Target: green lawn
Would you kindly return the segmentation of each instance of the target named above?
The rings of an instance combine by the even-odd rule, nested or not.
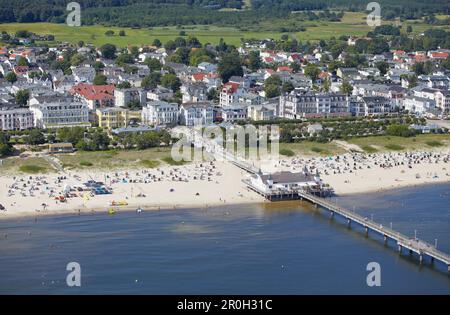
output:
[[[98,25],[94,26],[70,27],[65,24],[39,23],[12,23],[0,25],[0,31],[6,31],[13,34],[18,30],[27,30],[39,34],[53,34],[57,41],[67,42],[75,44],[82,40],[86,43],[91,43],[97,46],[109,43],[122,47],[129,45],[150,45],[156,37],[164,43],[179,36],[180,29],[173,27],[155,27],[151,29],[143,28],[139,29],[108,27]],[[233,27],[205,26],[187,26],[183,29],[187,35],[196,36],[203,44],[208,43],[217,44],[222,37],[228,44],[239,46],[242,38],[252,38],[261,39],[270,38],[279,39],[283,33],[271,31],[277,27],[289,24],[292,20],[264,21],[244,32]],[[304,32],[294,32],[286,34],[299,40],[313,40],[328,39],[333,36],[347,35],[362,36],[372,29],[366,24],[366,13],[360,12],[346,12],[341,22],[307,21],[299,23],[308,29]],[[431,27],[420,21],[403,22],[403,31],[407,25],[412,25],[414,33],[422,32]],[[116,35],[110,36],[105,35],[106,30],[113,30]],[[125,30],[126,36],[122,37],[118,36],[119,30]],[[441,27],[450,30],[450,25]],[[385,24],[391,24],[391,21],[386,21]]]

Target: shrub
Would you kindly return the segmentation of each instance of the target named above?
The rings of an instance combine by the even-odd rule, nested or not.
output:
[[[282,149],[278,152],[282,155],[290,157],[294,156],[295,154],[292,150],[288,149]]]
[[[159,166],[160,164],[160,162],[155,160],[143,160],[139,163],[142,163],[140,164],[147,168],[154,168]]]
[[[434,147],[440,147],[444,145],[441,142],[437,141],[428,141],[425,143],[429,146]]]
[[[173,157],[167,156],[169,157],[164,157],[162,160],[168,164],[171,165],[176,166],[183,165],[187,162],[185,161],[176,161],[171,158]]]
[[[400,151],[404,149],[404,147],[400,145],[396,144],[389,144],[384,147],[390,150],[399,151]]]
[[[82,161],[78,164],[80,164],[80,166],[84,166],[88,167],[93,166],[93,163],[92,163],[88,161]]]
[[[43,167],[35,165],[23,165],[19,167],[19,171],[23,172],[24,173],[29,173],[33,174],[45,172],[43,171],[47,170]]]

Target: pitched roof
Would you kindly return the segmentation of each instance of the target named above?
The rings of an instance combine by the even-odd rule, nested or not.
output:
[[[72,88],[71,91],[72,94],[78,94],[89,100],[98,100],[106,98],[114,98],[115,85],[94,85],[82,83],[80,83]]]

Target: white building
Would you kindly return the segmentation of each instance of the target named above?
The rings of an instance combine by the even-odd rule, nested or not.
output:
[[[423,115],[431,110],[435,109],[436,107],[436,103],[435,101],[431,99],[414,96],[406,96],[403,102],[404,109],[410,111],[408,112],[413,113],[417,115]]]
[[[254,121],[266,121],[274,119],[276,115],[276,110],[273,106],[264,104],[262,105],[252,105],[247,108],[247,114],[248,118]]]
[[[229,106],[233,103],[237,103],[239,99],[243,93],[243,89],[239,83],[227,82],[229,83],[224,84],[221,90],[220,97],[220,106],[223,107]]]
[[[271,174],[255,174],[250,177],[250,186],[261,192],[265,194],[269,194],[273,192],[288,192],[298,190],[307,190],[311,188],[317,188],[321,186],[320,178],[301,172],[295,173],[284,171],[282,172],[278,172]]]
[[[2,108],[0,104],[0,130],[4,131],[17,130],[23,130],[30,129],[34,127],[34,123],[33,114],[28,108],[8,107],[3,107]]]
[[[51,128],[72,127],[79,126],[86,127],[90,126],[89,119],[89,107],[84,103],[65,98],[60,98],[38,103],[30,103],[30,109],[33,113],[34,117],[34,125],[38,128]]]
[[[285,118],[294,119],[314,117],[333,116],[342,116],[349,115],[349,100],[347,95],[338,93],[318,93],[293,91],[293,92],[280,96],[280,107],[279,116]]]
[[[221,112],[221,116],[224,122],[235,123],[235,122],[244,121],[248,119],[247,110],[247,106],[243,106],[235,105],[236,106],[231,106],[223,108],[222,108]]]
[[[392,112],[393,108],[391,102],[388,98],[375,96],[371,96],[369,97],[362,97],[359,99],[363,102],[364,108],[364,116],[373,116],[386,114]]]
[[[210,102],[199,102],[195,103],[185,103],[181,105],[180,110],[180,124],[188,126],[201,125],[206,126],[204,125],[209,125],[213,123],[214,117],[213,107]]]
[[[174,103],[169,103],[162,101],[153,101],[148,103],[142,110],[142,123],[148,125],[176,124],[178,122],[179,112],[178,104]]]
[[[435,94],[435,99],[437,107],[444,113],[446,114],[450,113],[450,91],[448,90],[438,90]]]
[[[136,88],[130,88],[128,89],[116,89],[114,90],[115,102],[115,106],[122,107],[127,107],[130,103],[135,102],[141,104],[145,103],[146,99],[146,94],[143,90]]]

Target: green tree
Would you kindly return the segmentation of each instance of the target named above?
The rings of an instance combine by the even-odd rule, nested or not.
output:
[[[165,43],[164,48],[168,51],[174,51],[177,47],[177,46],[173,40],[170,40]]]
[[[178,91],[181,85],[181,81],[180,80],[175,74],[170,74],[170,73],[164,75],[161,80],[161,83],[164,87],[172,89],[174,92]]]
[[[109,30],[105,32],[105,35],[108,36],[112,36],[116,33],[112,30]]]
[[[347,81],[343,81],[341,86],[340,89],[342,93],[347,94],[351,94],[353,90],[353,86],[348,82]]]
[[[119,57],[116,58],[116,62],[119,66],[123,66],[125,64],[132,64],[134,63],[134,59],[133,55],[127,53],[123,53],[117,56]]]
[[[123,37],[126,36],[126,32],[124,30],[120,30],[122,31],[119,31],[119,36]]]
[[[103,68],[104,70],[105,65],[100,61],[96,61],[98,62],[95,62],[94,66],[93,66],[97,73],[98,72],[102,71]]]
[[[126,89],[131,88],[131,83],[127,81],[122,81],[124,82],[120,82],[117,86],[118,89]]]
[[[389,125],[386,130],[386,134],[391,136],[408,137],[412,137],[416,135],[417,133],[415,130],[411,129],[406,125],[392,124],[394,125]]]
[[[384,61],[381,61],[376,63],[376,66],[380,72],[381,75],[385,75],[389,69],[389,65],[388,63]]]
[[[151,44],[154,46],[158,48],[160,48],[162,45],[161,41],[158,39],[154,39],[153,43]]]
[[[293,84],[289,81],[285,82],[282,86],[282,92],[284,93],[288,93],[292,92],[295,88]]]
[[[59,128],[57,131],[57,138],[62,142],[72,143],[74,145],[84,138],[86,132],[84,128],[80,127],[71,127],[73,128],[67,127],[62,127],[64,128]]]
[[[249,53],[248,62],[248,66],[250,70],[255,71],[259,70],[261,67],[262,62],[260,56],[260,52],[258,51],[252,51]]]
[[[304,72],[306,76],[310,77],[314,83],[316,81],[321,71],[320,70],[316,65],[309,63],[305,68]]]
[[[72,66],[78,66],[83,63],[86,59],[84,55],[80,54],[74,54],[70,60],[70,62]]]
[[[116,54],[117,49],[115,45],[111,44],[106,44],[102,46],[101,45],[100,51],[103,57],[107,59],[114,59]]]
[[[199,49],[195,50],[191,50],[189,54],[189,64],[192,66],[198,66],[200,63],[205,62],[213,63],[214,61],[214,57],[215,57],[213,53],[205,49]]]
[[[10,72],[6,74],[5,78],[8,82],[12,84],[16,82],[17,81],[17,77],[15,73],[14,72]]]
[[[105,75],[101,74],[97,74],[94,79],[93,81],[93,85],[106,85],[107,83],[107,77]]]
[[[27,144],[32,145],[37,145],[45,143],[45,137],[43,133],[40,130],[36,129],[32,129],[29,133],[26,139]]]
[[[280,88],[278,85],[272,84],[265,84],[264,89],[266,98],[272,98],[276,97],[280,95]]]
[[[15,97],[16,103],[21,106],[26,106],[28,103],[28,99],[29,101],[30,94],[28,90],[20,90],[16,93]]]
[[[229,78],[233,76],[243,76],[243,70],[241,64],[241,59],[236,51],[229,53],[225,53],[222,57],[218,65],[218,72],[221,77],[223,82],[228,82]]]
[[[13,148],[9,141],[10,139],[9,135],[5,132],[0,131],[0,157],[11,155],[13,151]]]
[[[153,89],[157,87],[157,85],[161,83],[161,74],[157,72],[154,72],[144,78],[141,83],[141,87],[147,89]]]
[[[28,60],[24,57],[21,56],[19,59],[17,64],[19,65],[17,66],[27,66],[29,65]]]
[[[145,61],[145,63],[152,72],[155,71],[160,71],[162,67],[162,66],[161,62],[157,59],[153,58],[147,58]]]

